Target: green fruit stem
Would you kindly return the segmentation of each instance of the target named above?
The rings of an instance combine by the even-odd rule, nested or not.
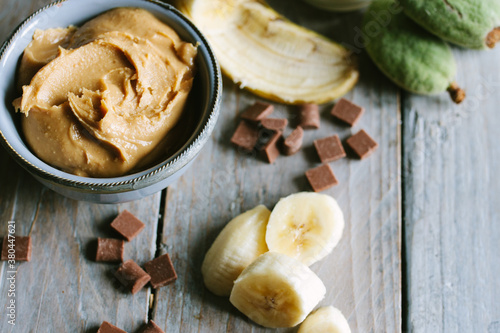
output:
[[[447,89],[448,92],[453,101],[457,104],[459,104],[465,99],[466,95],[465,91],[459,87],[457,83],[456,82],[452,82]]]
[[[486,45],[490,48],[494,48],[496,43],[500,41],[500,27],[498,27],[494,29],[487,35],[486,41]]]

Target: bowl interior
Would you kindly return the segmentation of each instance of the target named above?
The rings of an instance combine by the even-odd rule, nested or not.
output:
[[[218,71],[213,55],[200,32],[173,7],[156,1],[144,0],[67,0],[55,3],[31,16],[19,26],[10,38],[4,43],[0,56],[0,74],[2,78],[0,82],[0,131],[7,143],[6,147],[16,160],[29,170],[42,177],[49,176],[64,181],[80,183],[105,184],[131,181],[143,177],[176,159],[198,136],[208,121],[215,106],[218,93],[217,75]],[[40,160],[32,153],[23,140],[19,124],[21,115],[15,113],[12,102],[19,94],[15,87],[15,81],[17,68],[24,49],[30,43],[35,29],[44,29],[74,25],[79,26],[94,17],[108,10],[117,7],[140,7],[149,11],[162,21],[172,27],[182,39],[194,44],[198,43],[197,70],[193,86],[186,109],[177,126],[171,131],[175,133],[177,143],[169,148],[166,159],[157,164],[139,172],[119,177],[109,178],[98,178],[82,177],[70,174],[57,169]]]

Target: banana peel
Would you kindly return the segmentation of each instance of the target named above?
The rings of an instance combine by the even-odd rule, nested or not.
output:
[[[342,96],[354,87],[359,77],[356,61],[348,50],[325,37],[291,22],[275,11],[266,2],[259,0],[177,0],[174,5],[195,23],[205,35],[210,43],[218,59],[224,73],[239,86],[267,99],[288,104],[317,103],[325,103]]]

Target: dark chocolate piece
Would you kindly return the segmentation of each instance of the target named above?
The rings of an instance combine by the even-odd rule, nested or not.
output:
[[[337,134],[332,136],[320,139],[314,141],[314,145],[316,149],[320,159],[322,163],[326,163],[337,160],[346,156],[345,151]]]
[[[174,268],[170,258],[168,254],[164,254],[144,264],[145,271],[151,276],[150,282],[153,288],[158,288],[164,286],[173,282],[177,279],[177,275]]]
[[[247,151],[252,151],[256,145],[258,141],[259,137],[259,131],[256,125],[249,123],[245,121],[241,121],[234,133],[230,141],[237,146]]]
[[[266,118],[261,121],[262,126],[267,129],[276,131],[281,130],[281,131],[285,129],[288,123],[288,120],[283,118]]]
[[[364,108],[361,107],[343,98],[336,103],[331,112],[332,115],[338,119],[351,126],[351,127],[355,125],[358,121],[364,112]]]
[[[252,105],[245,110],[240,116],[242,119],[246,119],[252,121],[258,122],[270,115],[274,110],[274,106],[270,104],[257,101]]]
[[[144,287],[151,279],[150,275],[146,273],[143,269],[132,260],[128,260],[121,264],[115,273],[115,276],[123,285],[131,290],[132,294],[136,293]]]
[[[306,170],[305,174],[311,186],[315,192],[320,192],[338,184],[338,182],[331,168],[328,164],[323,164],[320,166],[312,169]]]
[[[300,115],[300,126],[304,129],[318,129],[320,126],[320,121],[319,106],[316,104],[304,104],[301,106]]]
[[[127,332],[113,325],[106,321],[103,321],[97,332],[98,333],[127,333]]]
[[[111,227],[119,233],[128,241],[130,241],[138,235],[145,226],[145,224],[127,210],[125,210],[115,218],[111,224]]]
[[[146,326],[142,329],[141,333],[166,333],[152,320],[150,320]]]
[[[107,238],[98,238],[97,243],[96,258],[95,260],[99,262],[123,262],[124,245],[124,241],[122,240]]]
[[[31,243],[31,236],[10,236],[12,237],[5,236],[2,243],[1,260],[5,261],[9,260],[22,261],[31,261],[31,252],[32,248]],[[12,256],[9,259],[9,253]]]
[[[364,159],[370,155],[375,151],[378,146],[377,142],[374,141],[364,130],[360,130],[360,131],[346,140],[347,145],[349,146],[360,159]]]
[[[292,155],[299,151],[302,145],[303,141],[303,136],[304,132],[300,125],[285,139],[283,147],[284,153],[286,155]]]
[[[280,131],[276,131],[266,144],[263,146],[262,150],[264,155],[269,163],[272,164],[280,154],[278,146],[279,140],[282,136],[282,132]]]

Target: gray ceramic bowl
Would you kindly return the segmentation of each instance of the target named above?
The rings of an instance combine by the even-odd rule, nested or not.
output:
[[[114,203],[135,200],[152,194],[165,188],[179,177],[193,162],[195,158],[209,138],[214,128],[219,112],[222,89],[220,69],[216,59],[206,39],[195,26],[172,6],[153,0],[68,0],[54,2],[30,16],[17,28],[0,49],[0,137],[0,141],[14,159],[37,179],[49,188],[70,198],[101,203]],[[161,20],[172,27],[184,40],[199,44],[197,60],[197,73],[189,99],[195,100],[196,119],[193,123],[192,134],[187,134],[185,142],[181,142],[177,150],[160,163],[140,172],[120,177],[108,178],[92,178],[76,176],[57,169],[47,164],[35,156],[25,144],[19,125],[19,114],[15,113],[11,103],[16,96],[15,85],[15,74],[20,57],[32,38],[34,30],[79,25],[104,12],[115,7],[139,7],[148,10]]]

